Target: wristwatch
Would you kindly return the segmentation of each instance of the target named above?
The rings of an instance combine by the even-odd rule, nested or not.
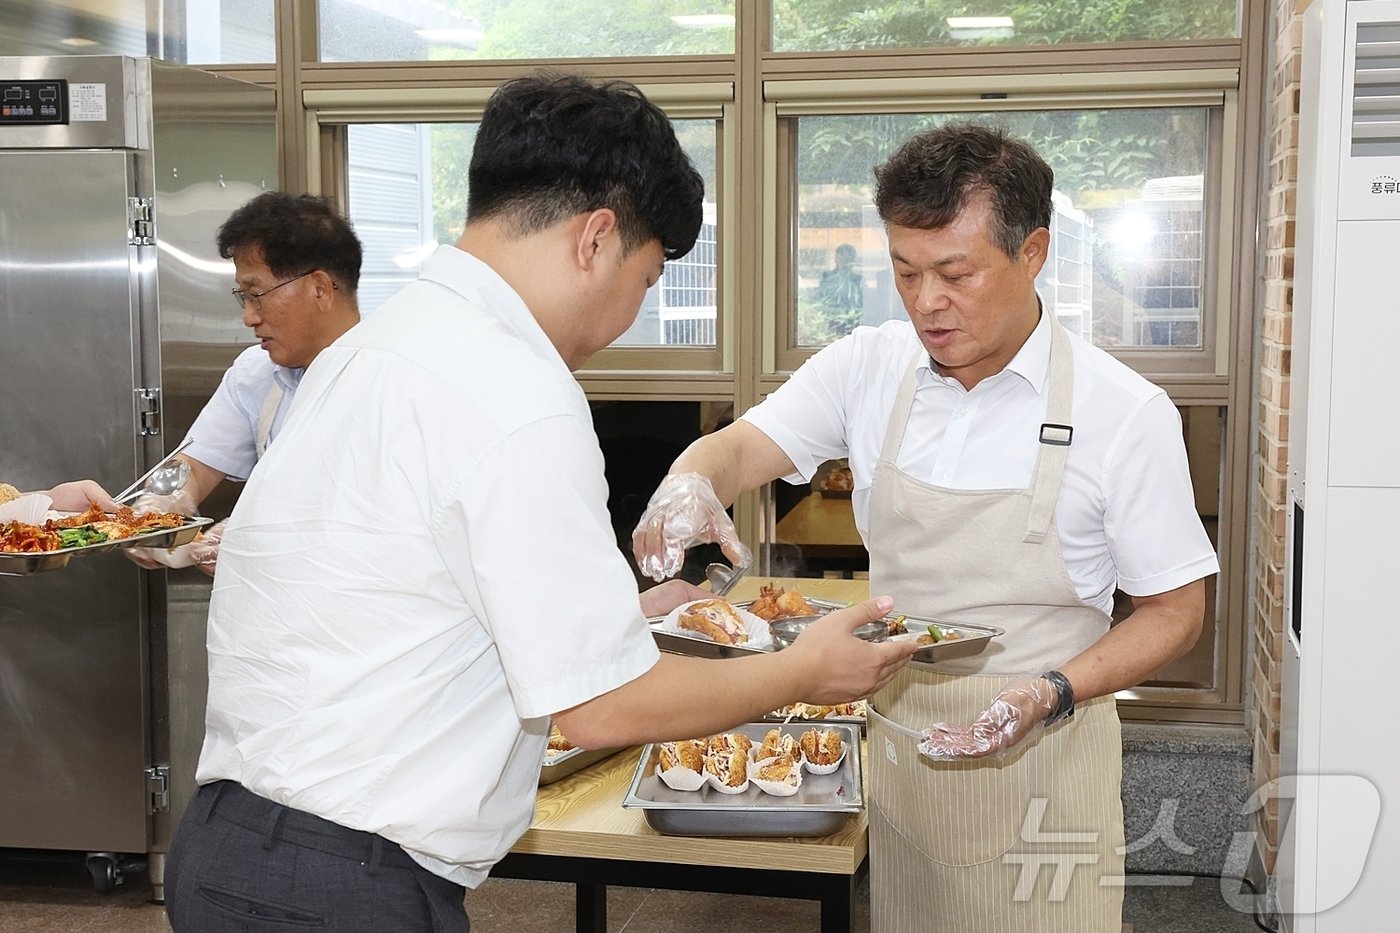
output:
[[[1050,670],[1040,676],[1051,684],[1056,693],[1056,699],[1050,713],[1044,722],[1047,727],[1073,715],[1074,711],[1074,696],[1073,687],[1065,676],[1059,670]]]

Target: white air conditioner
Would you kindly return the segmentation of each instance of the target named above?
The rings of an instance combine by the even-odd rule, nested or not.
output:
[[[1396,907],[1400,892],[1400,545],[1400,0],[1315,0],[1305,13],[1291,367],[1287,543],[1279,810],[1283,833],[1275,871],[1283,928],[1295,933],[1349,933],[1400,929]]]

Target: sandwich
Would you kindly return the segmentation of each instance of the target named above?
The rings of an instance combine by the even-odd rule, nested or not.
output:
[[[660,747],[660,766],[664,772],[679,767],[698,773],[703,773],[706,744],[701,738],[662,743]]]
[[[772,728],[766,735],[755,753],[755,760],[760,761],[770,758],[779,757],[794,759],[798,756],[798,747],[796,739],[790,734],[784,734],[777,728]]]
[[[819,765],[833,765],[842,757],[842,740],[839,732],[830,729],[820,730],[813,728],[804,732],[800,740],[800,745],[803,755],[810,764]]]
[[[712,641],[723,644],[742,644],[748,642],[749,634],[746,626],[733,606],[721,599],[707,599],[692,604],[681,611],[677,622],[681,629],[694,632]]]
[[[726,754],[736,752],[746,756],[753,746],[752,738],[742,733],[721,733],[710,737],[708,741],[707,754],[712,755]]]
[[[736,749],[728,752],[709,754],[705,760],[705,771],[723,787],[734,790],[744,787],[748,780],[747,766],[748,760],[745,751]]]

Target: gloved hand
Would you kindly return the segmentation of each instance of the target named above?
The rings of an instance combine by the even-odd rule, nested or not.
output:
[[[210,525],[194,542],[174,548],[152,548],[136,547],[123,549],[128,558],[143,568],[152,570],[167,567],[178,569],[195,566],[211,577],[215,573],[222,534],[226,524],[226,520]]]
[[[993,757],[1001,755],[1029,736],[1053,711],[1058,698],[1056,690],[1044,677],[1014,681],[1005,687],[971,725],[965,726],[946,723],[935,724],[925,732],[925,739],[919,743],[920,754],[937,761],[944,761]]]
[[[100,506],[104,511],[110,513],[115,512],[116,506],[108,492],[93,480],[79,480],[60,484],[45,492],[53,501],[51,508],[61,511],[84,512],[93,504]]]
[[[659,581],[676,575],[682,567],[685,551],[694,544],[717,542],[736,567],[752,563],[751,553],[739,538],[734,525],[716,495],[709,479],[697,473],[678,473],[665,476],[650,500],[633,534],[634,555],[639,569],[644,575]]]

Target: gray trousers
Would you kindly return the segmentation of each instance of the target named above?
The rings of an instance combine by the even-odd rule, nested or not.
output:
[[[257,796],[235,782],[223,781],[202,786],[185,812],[171,846],[166,873],[166,914],[175,933],[286,933],[303,930],[323,930],[332,933],[470,933],[464,905],[465,888],[425,870],[394,843],[374,834],[353,830]]]

